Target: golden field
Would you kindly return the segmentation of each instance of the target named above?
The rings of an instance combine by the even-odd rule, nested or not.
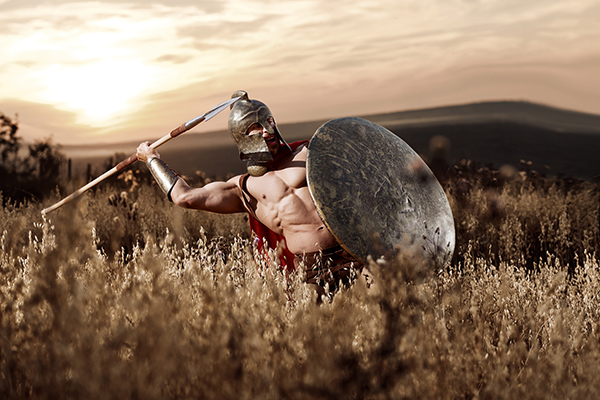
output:
[[[166,202],[156,186],[142,182],[132,171],[42,219],[42,204],[5,205],[0,211],[0,398],[152,399],[157,398],[282,399],[511,398],[594,398],[600,390],[600,272],[598,254],[600,241],[599,184],[544,178],[532,171],[492,170],[463,162],[443,181],[454,214],[457,231],[456,254],[450,266],[439,270],[425,268],[403,255],[387,263],[370,264],[376,283],[368,289],[362,280],[320,305],[298,275],[285,276],[272,265],[255,262],[244,215],[226,216],[182,210]],[[56,193],[44,206],[61,198]]]

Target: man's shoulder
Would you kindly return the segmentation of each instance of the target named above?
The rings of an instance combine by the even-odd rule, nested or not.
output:
[[[231,183],[241,187],[242,182],[244,179],[244,177],[248,177],[250,175],[247,173],[245,174],[243,174],[237,175],[227,180],[227,183]]]
[[[291,143],[288,144],[292,150],[296,149],[299,146],[308,146],[308,144],[310,141],[310,139],[305,139],[303,140],[295,141]]]
[[[299,156],[305,158],[306,160],[306,156],[308,147],[308,142],[304,142],[299,145],[293,150],[294,157],[292,158],[297,159]]]

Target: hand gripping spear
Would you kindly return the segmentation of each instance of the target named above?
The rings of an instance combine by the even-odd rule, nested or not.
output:
[[[243,96],[239,96],[226,101],[214,107],[207,112],[186,122],[174,129],[168,134],[151,144],[149,147],[154,149],[196,126],[202,122],[207,121],[240,99]],[[137,161],[137,155],[133,154],[97,178],[57,203],[49,207],[42,210],[42,214],[45,215],[51,212],[76,198],[94,186],[116,173],[122,170]]]

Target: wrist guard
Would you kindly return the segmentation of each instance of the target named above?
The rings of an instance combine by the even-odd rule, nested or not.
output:
[[[167,196],[168,200],[172,202],[171,193],[174,186],[178,179],[179,175],[175,172],[162,160],[156,157],[151,157],[146,163],[148,168],[161,189]]]

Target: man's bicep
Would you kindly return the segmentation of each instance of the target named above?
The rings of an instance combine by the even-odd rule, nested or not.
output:
[[[178,205],[187,208],[196,209],[219,213],[233,213],[245,211],[240,198],[241,192],[236,184],[228,181],[229,182],[213,182],[208,184],[201,188],[191,188],[185,184],[177,185],[174,188],[172,194],[173,201]]]
[[[206,199],[205,206],[207,211],[222,213],[230,213],[245,212],[241,198],[241,189],[234,183],[229,181],[227,182],[213,182],[208,184],[202,188],[209,193]]]

